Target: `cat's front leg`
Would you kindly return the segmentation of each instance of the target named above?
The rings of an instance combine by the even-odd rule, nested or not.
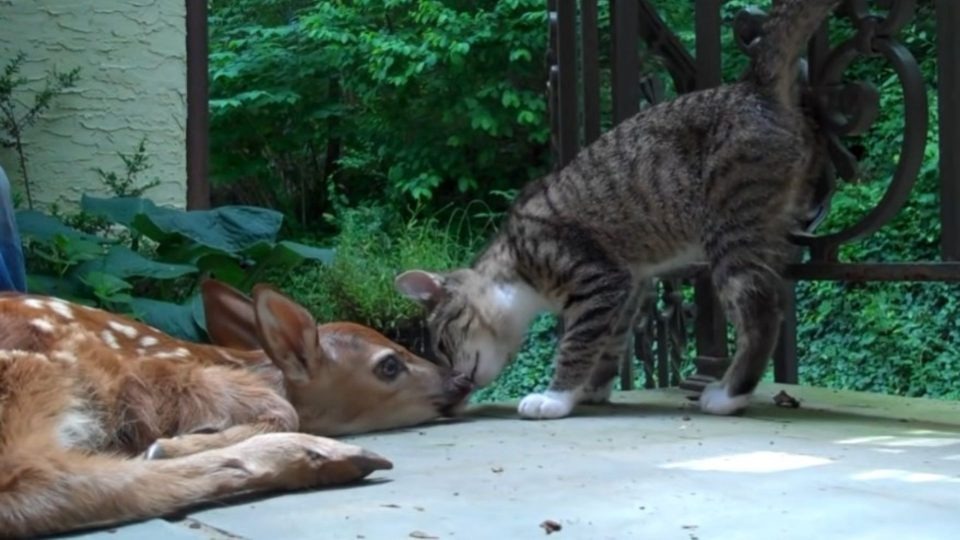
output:
[[[624,312],[629,310],[633,291],[628,276],[613,275],[604,280],[604,284],[587,293],[571,295],[563,312],[564,332],[557,349],[554,375],[546,392],[530,394],[521,400],[517,411],[522,417],[530,419],[553,419],[568,416],[578,402],[583,401],[589,392],[588,385],[602,355],[613,346],[623,343],[623,335],[619,330],[623,325]]]
[[[648,280],[642,280],[634,289],[621,315],[618,323],[611,335],[608,347],[600,356],[584,390],[580,402],[596,404],[608,403],[617,377],[620,372],[621,363],[627,358],[632,358],[633,333],[641,312],[648,309],[648,305],[656,300],[654,293],[653,283]]]

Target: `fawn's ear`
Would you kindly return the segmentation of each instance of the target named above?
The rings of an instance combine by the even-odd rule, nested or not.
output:
[[[208,336],[214,345],[241,350],[256,350],[262,348],[256,332],[256,319],[252,300],[238,290],[217,280],[205,279],[201,285],[201,292]]]
[[[411,270],[402,273],[395,278],[395,286],[396,290],[408,298],[416,301],[427,307],[434,305],[445,293],[443,286],[443,278],[441,275],[421,270]]]
[[[253,298],[257,334],[262,345],[267,354],[284,374],[287,380],[297,383],[307,382],[317,372],[323,359],[319,350],[317,326],[315,320],[306,309],[270,286],[261,284],[254,287]]]

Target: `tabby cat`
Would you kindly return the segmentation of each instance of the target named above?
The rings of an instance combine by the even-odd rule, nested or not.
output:
[[[500,230],[470,267],[442,273],[412,270],[396,277],[399,292],[424,304],[429,311],[428,324],[436,357],[484,386],[493,381],[516,352],[533,317],[547,310],[562,317],[564,332],[557,346],[555,372],[547,391],[526,396],[519,404],[519,413],[526,418],[557,418],[567,416],[578,402],[607,400],[646,286],[657,273],[700,260],[707,260],[725,312],[737,331],[735,358],[722,379],[707,385],[698,402],[706,413],[730,414],[745,408],[776,345],[782,317],[780,273],[789,251],[788,232],[797,227],[824,165],[821,141],[800,107],[798,83],[800,51],[839,0],[782,0],[776,4],[751,47],[751,65],[742,81],[693,93],[650,107],[616,126],[578,154],[566,168],[527,185],[514,202]]]

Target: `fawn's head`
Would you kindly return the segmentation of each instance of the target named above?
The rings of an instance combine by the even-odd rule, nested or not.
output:
[[[372,329],[358,324],[342,322],[318,325],[308,311],[278,291],[266,285],[256,285],[251,298],[220,282],[210,280],[203,282],[202,291],[209,336],[215,345],[239,349],[262,349],[283,374],[288,398],[298,412],[301,431],[326,435],[336,435],[415,425],[452,412],[463,403],[471,388],[468,378],[421,358]]]

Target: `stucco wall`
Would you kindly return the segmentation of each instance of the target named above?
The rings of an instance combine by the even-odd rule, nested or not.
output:
[[[146,194],[160,204],[184,206],[186,193],[186,79],[185,2],[181,0],[0,0],[0,67],[20,49],[28,55],[22,73],[30,82],[29,89],[41,88],[46,70],[55,67],[61,71],[81,67],[78,87],[57,99],[51,111],[24,135],[35,202],[77,203],[82,193],[106,194],[94,169],[122,172],[122,164],[116,153],[131,154],[143,136],[152,166],[143,176],[146,180],[156,177],[163,183]],[[0,148],[0,161],[18,190],[22,192],[22,178],[14,151]],[[32,101],[32,91],[20,96]]]

